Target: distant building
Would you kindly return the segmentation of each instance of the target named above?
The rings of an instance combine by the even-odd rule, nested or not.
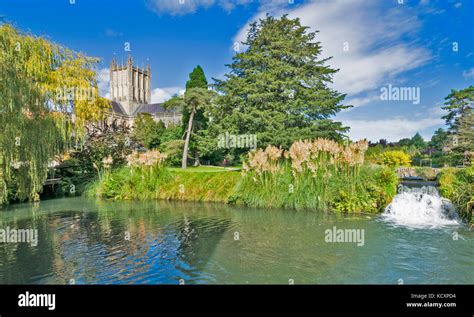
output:
[[[180,124],[182,119],[182,114],[180,110],[165,110],[162,103],[151,103],[151,72],[148,64],[144,70],[133,65],[132,57],[129,56],[126,65],[118,65],[115,59],[112,59],[110,66],[110,91],[111,107],[108,115],[107,115],[104,123],[110,124],[125,125],[129,127],[133,127],[136,116],[141,113],[149,113],[155,120],[164,122],[167,127],[170,124]]]

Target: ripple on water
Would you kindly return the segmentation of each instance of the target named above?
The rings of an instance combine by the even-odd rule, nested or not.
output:
[[[406,283],[474,283],[473,273],[474,233],[459,224],[433,227],[423,227],[389,222],[384,216],[374,219],[354,217],[346,218],[315,212],[300,212],[236,208],[220,205],[172,204],[160,202],[120,204],[105,202],[91,204],[81,199],[62,200],[58,207],[52,202],[44,202],[40,206],[46,210],[35,213],[19,208],[4,220],[4,224],[13,223],[19,227],[38,227],[40,240],[38,247],[25,246],[18,248],[14,244],[0,246],[0,281],[4,283],[65,283],[74,278],[76,283],[115,284],[177,284],[182,278],[186,284],[203,283],[233,284],[272,283],[287,284],[291,278],[297,283],[351,284],[356,283],[396,283],[400,278]],[[365,229],[365,244],[361,247],[346,243],[326,243],[324,231],[333,228]],[[124,238],[125,231],[130,232],[130,241]],[[459,234],[459,240],[452,239],[455,232]],[[240,239],[234,239],[235,232],[239,233]],[[87,212],[82,206],[88,204]]]

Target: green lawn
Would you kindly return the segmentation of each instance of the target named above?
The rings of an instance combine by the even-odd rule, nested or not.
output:
[[[182,169],[178,167],[169,167],[168,170],[174,172],[220,172],[239,171],[241,167],[229,167],[209,166],[199,166],[197,167],[189,167],[186,169]]]

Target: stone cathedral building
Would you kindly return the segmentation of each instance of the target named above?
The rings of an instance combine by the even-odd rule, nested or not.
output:
[[[163,121],[165,125],[181,123],[182,116],[180,110],[165,110],[161,103],[151,103],[151,72],[148,64],[145,69],[139,68],[133,65],[133,61],[131,56],[129,56],[125,65],[119,65],[115,59],[112,59],[110,66],[110,91],[111,107],[106,120],[107,124],[111,124],[124,125],[132,127],[136,116],[141,113],[148,113],[157,121]]]

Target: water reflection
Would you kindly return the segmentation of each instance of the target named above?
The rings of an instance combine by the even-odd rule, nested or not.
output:
[[[40,202],[40,206],[28,205],[15,205],[0,214],[0,227],[33,228],[38,230],[38,246],[33,246],[27,243],[0,243],[0,284],[47,284],[51,283],[104,284],[118,283],[155,284],[176,284],[183,280],[186,284],[207,283],[287,283],[290,279],[297,283],[396,283],[401,278],[408,283],[474,283],[472,274],[474,242],[473,232],[463,227],[440,230],[411,230],[393,227],[374,217],[344,217],[326,213],[247,209],[217,204],[201,204],[158,202],[117,202],[93,201],[82,198],[70,198]],[[335,226],[341,229],[365,229],[365,245],[361,247],[348,243],[326,243],[324,231]],[[462,239],[453,242],[452,230],[457,230]]]
[[[191,283],[199,281],[200,271],[212,254],[222,236],[231,226],[230,214],[223,211],[217,217],[213,216],[218,205],[187,205],[183,207],[168,203],[106,202],[94,202],[79,198],[43,202],[40,208],[36,206],[12,206],[8,212],[3,212],[0,221],[0,228],[8,226],[15,228],[33,228],[38,230],[39,241],[36,247],[20,243],[0,243],[0,284],[19,283],[167,283],[178,283],[179,278]],[[181,212],[176,213],[177,207]]]

